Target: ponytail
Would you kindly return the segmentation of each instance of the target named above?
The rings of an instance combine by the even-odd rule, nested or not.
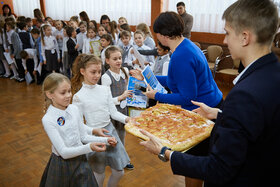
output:
[[[51,25],[44,25],[40,28],[41,35],[41,39],[43,46],[45,46],[44,35],[45,37],[45,32],[46,28],[50,26]]]
[[[81,89],[83,80],[84,80],[83,76],[80,71],[80,69],[86,69],[86,67],[90,64],[100,64],[101,66],[101,60],[100,58],[93,55],[81,54],[79,55],[78,55],[73,64],[73,66],[72,70],[73,76],[71,80],[72,88],[72,93],[73,95],[79,91]]]
[[[128,80],[128,76],[124,68],[122,67],[120,68],[121,70],[125,75],[125,79]]]

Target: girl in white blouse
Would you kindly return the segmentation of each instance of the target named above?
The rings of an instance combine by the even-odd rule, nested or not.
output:
[[[54,72],[59,72],[59,64],[58,64],[60,61],[59,49],[58,44],[56,39],[52,34],[52,27],[49,25],[45,25],[41,27],[41,39],[42,37],[41,44],[41,54],[43,58],[43,63],[44,61],[45,68],[49,73]]]
[[[111,118],[122,123],[128,123],[129,117],[117,111],[116,107],[113,101],[111,92],[109,87],[97,84],[101,76],[101,59],[93,55],[82,55],[84,54],[78,56],[78,60],[75,61],[73,69],[73,74],[72,85],[75,90],[78,91],[73,98],[73,104],[77,105],[85,118],[87,126],[94,128],[104,128],[108,130],[110,135],[114,136],[119,143],[113,148],[111,147],[107,148],[106,153],[102,153],[88,154],[88,161],[93,170],[99,186],[103,186],[105,175],[105,166],[111,166],[112,174],[109,179],[107,186],[113,187],[117,185],[124,173],[123,170],[130,161],[123,145],[114,127],[111,122]]]
[[[98,186],[95,178],[92,174],[84,154],[95,152],[104,152],[106,149],[106,144],[108,145],[115,146],[117,142],[114,137],[109,137],[103,133],[109,132],[105,129],[93,129],[83,124],[83,120],[79,114],[79,109],[74,105],[69,104],[72,96],[71,91],[71,87],[69,79],[64,75],[56,73],[52,73],[45,79],[42,87],[45,97],[47,111],[42,120],[44,128],[48,136],[52,143],[52,154],[42,177],[40,186],[69,186],[69,184],[76,186]],[[92,133],[103,136],[105,137],[97,137],[92,135]]]
[[[132,90],[127,90],[127,85],[129,76],[129,72],[127,68],[126,67],[122,68],[122,56],[121,49],[115,46],[109,46],[105,52],[106,62],[109,66],[109,68],[102,76],[101,81],[102,85],[104,85],[110,87],[114,103],[115,104],[118,111],[125,115],[128,115],[128,109],[126,106],[126,98],[132,96]],[[124,124],[118,121],[114,120],[111,121],[116,129],[120,139],[122,142],[124,146],[125,144],[125,133]],[[126,167],[126,169],[134,169],[134,167],[130,162]]]
[[[83,44],[83,48],[82,53],[85,54],[93,54],[99,57],[100,55],[100,37],[96,35],[95,28],[93,27],[88,27],[87,32],[87,37],[84,41]]]

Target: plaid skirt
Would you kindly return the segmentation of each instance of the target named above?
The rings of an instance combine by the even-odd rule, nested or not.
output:
[[[42,176],[40,184],[40,187],[78,187],[76,186],[83,187],[98,187],[98,185],[91,169],[88,163],[85,155],[82,155],[74,158],[68,159],[63,159],[63,158],[52,153],[52,154]]]
[[[116,146],[117,147],[107,146],[107,147],[105,152],[95,152],[87,154],[87,156],[89,164],[94,172],[100,173],[104,173],[105,171],[105,167],[108,166],[116,170],[122,170],[124,169],[126,165],[130,163],[130,160],[128,155],[120,139],[116,130],[111,122],[106,126],[104,128],[108,130],[109,132],[108,134],[116,138],[117,142],[118,142]]]

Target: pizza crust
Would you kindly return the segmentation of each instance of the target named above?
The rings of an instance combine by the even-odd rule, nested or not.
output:
[[[160,121],[158,116],[163,116],[167,114],[175,117],[168,120],[173,122],[173,124],[166,125],[165,128],[176,126],[176,124],[180,124],[178,129],[172,131],[173,134],[178,135],[178,132],[183,129],[186,124],[182,124],[183,119],[181,120],[177,120],[176,115],[181,112],[186,113],[187,112],[190,116],[190,118],[199,119],[198,123],[199,125],[194,124],[196,123],[191,123],[188,128],[192,131],[188,132],[186,131],[180,136],[187,136],[183,141],[179,142],[174,142],[178,137],[173,137],[172,142],[166,139],[161,136],[170,131],[166,130],[165,133],[158,132],[158,131],[154,132],[150,132],[152,134],[161,140],[162,144],[170,148],[175,151],[185,151],[191,148],[205,139],[210,136],[214,123],[211,121],[191,111],[185,110],[178,106],[166,104],[157,104],[156,106],[152,107],[141,113],[140,117],[135,117],[130,120],[125,126],[126,131],[144,140],[149,140],[149,138],[144,135],[140,132],[140,129],[143,129],[149,132],[151,129],[151,131],[156,130],[151,128],[153,125],[146,124],[147,118],[153,119],[152,122],[160,125],[158,121]],[[201,131],[203,132],[195,133],[191,130],[192,126],[197,129],[202,128]],[[136,120],[141,121],[141,125],[137,124]],[[147,114],[154,114],[155,116],[151,115],[147,117]],[[189,133],[193,133],[190,137]],[[162,110],[158,111],[157,109]]]

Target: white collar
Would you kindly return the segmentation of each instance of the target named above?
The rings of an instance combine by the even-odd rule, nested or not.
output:
[[[92,89],[96,87],[97,85],[98,84],[92,85],[87,84],[83,82],[82,83],[83,87],[86,88]]]
[[[125,79],[125,75],[123,71],[121,69],[119,74],[114,72],[109,69],[109,70],[111,74],[117,82],[118,80],[119,82],[120,78],[121,76],[124,80]]]
[[[54,115],[61,116],[65,116],[66,112],[69,110],[69,106],[64,110],[60,109],[56,107],[55,107],[51,104],[48,109],[47,112],[50,112]]]
[[[233,84],[235,85],[241,77],[247,70],[252,64],[256,62],[256,60],[254,61],[247,66],[237,77],[233,80]]]
[[[169,56],[169,53],[166,54],[162,56],[158,56],[162,58],[161,59],[165,58],[165,57]]]

